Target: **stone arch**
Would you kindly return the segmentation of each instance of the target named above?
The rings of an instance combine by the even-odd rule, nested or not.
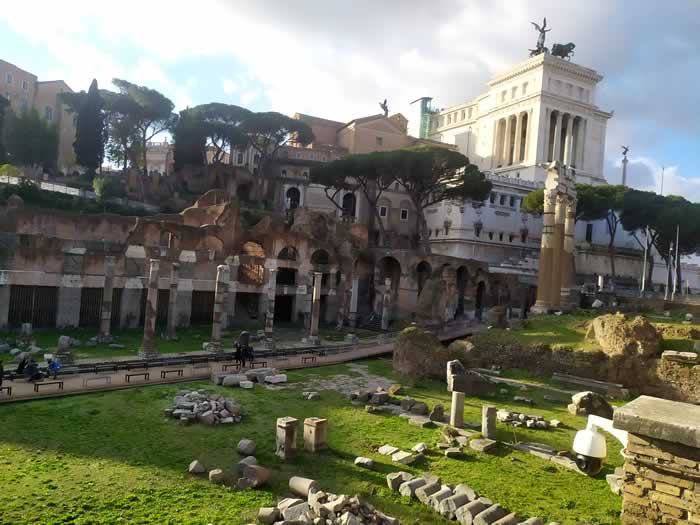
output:
[[[463,266],[458,267],[456,273],[457,304],[455,315],[456,318],[465,315],[465,297],[469,279],[469,273],[468,269],[464,264]]]
[[[347,219],[356,217],[357,200],[355,194],[350,191],[343,196],[342,201],[342,216]]]
[[[239,258],[240,258],[239,280],[243,283],[260,285],[264,284],[264,263],[266,255],[262,245],[254,241],[248,241],[243,244]]]
[[[295,268],[282,266],[280,265],[277,270],[276,279],[277,285],[283,285],[292,286],[296,285],[297,269]],[[298,252],[294,246],[286,246],[277,254],[277,259],[283,261],[291,261],[296,262],[298,259]]]
[[[277,258],[278,259],[290,261],[298,261],[298,253],[297,249],[293,246],[286,246],[278,253]]]
[[[301,197],[301,193],[297,187],[291,187],[287,189],[285,196],[286,208],[292,210],[298,208],[300,205]]]

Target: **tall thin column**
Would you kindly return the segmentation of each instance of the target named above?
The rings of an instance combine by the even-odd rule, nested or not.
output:
[[[104,265],[104,278],[103,295],[101,307],[101,312],[99,338],[104,339],[110,339],[110,332],[112,311],[113,282],[115,263],[115,256],[105,256]]]
[[[565,213],[563,251],[563,256],[561,264],[561,307],[568,309],[572,309],[576,307],[573,291],[575,286],[575,226],[576,198],[571,196],[567,199]]]
[[[559,111],[557,111],[554,133],[553,142],[553,150],[552,161],[561,161],[561,147],[562,125],[562,120],[563,114]]]
[[[584,168],[585,135],[586,121],[585,119],[579,118],[577,129],[576,145],[575,150],[575,167],[579,170],[583,170]]]
[[[233,322],[234,322],[236,310],[236,298],[239,282],[239,275],[240,261],[238,256],[234,256],[233,262],[230,266],[229,283],[230,283],[228,296],[227,297],[227,306],[226,310],[227,318],[227,327],[230,327]]]
[[[274,331],[274,318],[275,310],[276,288],[276,284],[277,268],[269,268],[268,271],[267,298],[267,304],[265,322],[265,334],[267,338],[272,338]]]
[[[552,266],[554,239],[554,215],[556,203],[556,189],[547,189],[544,193],[544,205],[543,222],[538,277],[537,297],[536,302],[532,309],[533,313],[547,313],[552,307],[551,299],[552,277]]]
[[[390,318],[391,310],[392,283],[390,278],[385,278],[385,287],[383,295],[382,310],[382,315],[381,324],[382,330],[388,330]]]
[[[564,226],[566,210],[566,197],[562,195],[558,194],[556,200],[554,219],[553,251],[551,279],[553,284],[552,288],[551,303],[553,308],[557,308],[560,306],[561,294],[562,272],[564,239]]]
[[[351,327],[356,327],[357,323],[357,316],[359,297],[358,298],[359,290],[359,277],[353,274],[352,278],[352,282],[350,304],[350,311],[349,318]]]
[[[574,118],[572,114],[567,114],[567,120],[565,140],[564,164],[568,166],[572,165],[574,161],[573,156],[573,122]]]
[[[337,311],[340,298],[338,295],[338,288],[337,283],[338,269],[336,268],[330,269],[328,293],[326,301],[325,322],[330,324],[337,316]]]
[[[349,304],[349,299],[350,291],[347,286],[347,280],[345,274],[341,272],[340,279],[340,283],[338,287],[338,307],[336,319],[336,328],[339,330],[343,328],[344,323],[347,312],[347,308]]]
[[[320,344],[320,339],[318,334],[320,313],[321,287],[323,274],[320,272],[314,272],[312,303],[312,312],[310,325],[309,340],[310,344]]]
[[[515,141],[513,164],[519,164],[522,150],[522,129],[524,114],[521,113],[516,116]]]
[[[506,120],[505,132],[503,154],[502,152],[503,165],[507,165],[511,164],[510,160],[510,156],[512,143],[512,120],[509,116]]]
[[[179,263],[173,262],[171,266],[171,272],[169,296],[168,313],[166,335],[168,339],[173,339],[176,337],[177,317],[177,297],[179,281]]]
[[[156,346],[155,334],[157,310],[159,279],[159,269],[160,261],[156,259],[151,259],[150,263],[148,283],[148,291],[145,309],[144,334],[142,348],[140,354],[146,358],[159,355]]]
[[[229,274],[229,269],[228,265],[218,265],[217,270],[215,289],[214,306],[211,341],[212,350],[218,352],[222,350],[222,318],[224,311],[224,304],[228,288]]]

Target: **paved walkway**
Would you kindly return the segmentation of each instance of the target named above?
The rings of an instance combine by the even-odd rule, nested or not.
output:
[[[59,376],[58,380],[63,382],[62,391],[59,384],[51,384],[53,380],[49,379],[36,383],[28,382],[24,379],[4,382],[3,387],[8,386],[12,388],[12,394],[9,398],[5,392],[0,393],[0,404],[23,400],[127,388],[146,385],[163,384],[197,380],[208,380],[212,373],[223,371],[223,367],[233,362],[229,361],[218,363],[208,363],[206,367],[199,365],[175,365],[114,372],[86,373],[63,376]],[[309,353],[296,355],[285,358],[267,358],[263,356],[256,358],[256,362],[266,361],[266,366],[286,370],[315,367],[348,362],[393,352],[394,340],[390,339],[383,342],[357,345],[349,349],[322,356],[315,354],[316,361],[304,363],[302,359],[313,354]],[[38,383],[38,393],[34,390]],[[189,355],[197,355],[202,353],[198,352]],[[234,369],[228,369],[233,373]]]

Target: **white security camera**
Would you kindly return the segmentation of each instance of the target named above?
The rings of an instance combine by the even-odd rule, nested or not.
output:
[[[623,450],[627,445],[627,432],[620,430],[614,428],[612,420],[590,414],[586,428],[577,432],[573,444],[573,449],[576,454],[575,460],[579,469],[589,476],[595,476],[602,468],[603,460],[607,455],[607,449],[605,437],[599,430],[606,430],[623,444]]]

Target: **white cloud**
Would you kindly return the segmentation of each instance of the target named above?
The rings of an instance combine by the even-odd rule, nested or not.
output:
[[[231,95],[235,93],[239,90],[239,88],[237,84],[234,80],[228,79],[224,79],[223,82],[223,90],[227,95]]]

